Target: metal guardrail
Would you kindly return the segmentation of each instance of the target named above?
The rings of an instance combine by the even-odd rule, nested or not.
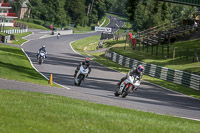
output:
[[[3,32],[8,34],[21,33],[28,32],[28,29],[13,29],[11,30],[4,30]]]
[[[130,68],[136,67],[140,64],[142,64],[145,68],[144,74],[149,76],[164,80],[178,84],[183,85],[196,90],[200,91],[200,76],[198,75],[188,73],[183,71],[170,69],[168,68],[159,66],[152,64],[145,63],[137,60],[120,55],[114,52],[105,51],[105,57],[111,59],[112,61],[117,63],[123,66]]]

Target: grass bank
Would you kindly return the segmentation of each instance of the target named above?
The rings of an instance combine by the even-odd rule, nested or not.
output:
[[[49,30],[49,29],[41,25],[36,24],[22,21],[18,20],[15,21],[18,22],[23,23],[29,26],[27,27],[29,28],[36,29]]]
[[[20,45],[27,41],[28,40],[22,39],[22,38],[30,34],[32,34],[32,32],[26,32],[22,33],[16,33],[12,35],[15,35],[15,40],[11,40],[10,43],[18,45]]]
[[[184,86],[169,82],[159,79],[155,78],[145,75],[143,77],[144,81],[145,80],[156,84],[169,89],[185,94],[193,97],[198,98],[200,99],[200,92]],[[98,62],[103,65],[119,71],[126,73],[129,71],[129,68],[126,68],[120,65],[115,63],[108,59],[105,59],[104,57],[104,53],[90,53],[87,55],[95,57],[94,61]],[[96,41],[95,37],[88,37],[90,38],[85,38],[77,41],[73,43],[72,44],[73,48],[77,51],[84,55],[88,53],[82,53],[84,52],[83,48],[89,46],[92,42],[96,42]],[[105,43],[104,47],[113,46],[112,49],[118,49],[114,51],[121,53],[119,54],[123,54],[123,53],[127,55],[130,54],[135,54],[138,56],[143,56],[136,53],[134,53],[131,48],[131,50],[132,51],[128,52],[122,49],[123,44],[117,44],[119,43],[123,43],[124,41],[125,40],[116,41],[110,40],[109,43]],[[86,42],[89,40],[90,40],[90,42]],[[119,48],[117,47],[120,47],[120,50],[118,50]],[[82,46],[83,44],[84,46],[84,47]],[[148,57],[149,56],[145,57],[148,58]],[[93,50],[95,50],[94,48]]]
[[[200,129],[200,122],[196,121],[179,118],[177,118],[170,116],[159,115],[151,113],[146,113],[129,109],[98,104],[64,97],[52,95],[37,93],[20,91],[8,90],[4,90],[0,89],[0,100],[1,98],[0,107],[1,107],[0,114],[1,114],[0,119],[0,132],[13,132],[17,133],[34,132],[57,132],[62,133],[66,132],[71,133],[121,133],[125,131],[127,132],[150,133],[198,133]]]
[[[29,61],[20,48],[18,48],[1,44],[0,45],[0,78],[1,78],[20,81],[33,83],[37,84],[50,86],[48,83],[48,81],[32,68]],[[58,85],[54,85],[52,86],[58,87]]]

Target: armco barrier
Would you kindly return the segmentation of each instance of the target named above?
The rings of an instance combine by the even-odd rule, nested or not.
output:
[[[178,84],[183,85],[196,90],[200,90],[200,76],[198,75],[188,73],[183,71],[170,69],[165,67],[158,66],[153,64],[148,64],[137,60],[120,55],[114,52],[105,51],[105,57],[108,58],[110,58],[112,61],[117,63],[123,66],[130,68],[136,67],[137,65],[142,64],[145,68],[144,74],[147,75],[164,80]]]
[[[28,29],[13,29],[11,30],[4,30],[3,32],[8,34],[21,33],[28,32]]]

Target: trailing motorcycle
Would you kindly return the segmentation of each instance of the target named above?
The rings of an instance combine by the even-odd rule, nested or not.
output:
[[[80,86],[81,82],[87,77],[89,70],[89,68],[85,65],[81,65],[79,70],[76,75],[74,80],[74,84]]]
[[[38,55],[37,59],[39,64],[43,63],[45,59],[45,52],[41,51]]]
[[[120,86],[119,86],[114,94],[116,96],[122,95],[122,98],[124,98],[131,92],[132,92],[137,89],[140,85],[140,81],[138,77],[137,76],[135,77],[131,76],[127,76],[129,77],[121,83]]]

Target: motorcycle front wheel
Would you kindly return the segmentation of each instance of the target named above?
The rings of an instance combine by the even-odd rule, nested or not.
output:
[[[84,78],[84,75],[80,74],[78,77],[78,84],[76,85],[80,86],[81,83]]]
[[[118,93],[119,89],[118,87],[114,94],[117,98],[120,94]]]
[[[40,65],[42,62],[42,60],[40,56],[38,62]]]

